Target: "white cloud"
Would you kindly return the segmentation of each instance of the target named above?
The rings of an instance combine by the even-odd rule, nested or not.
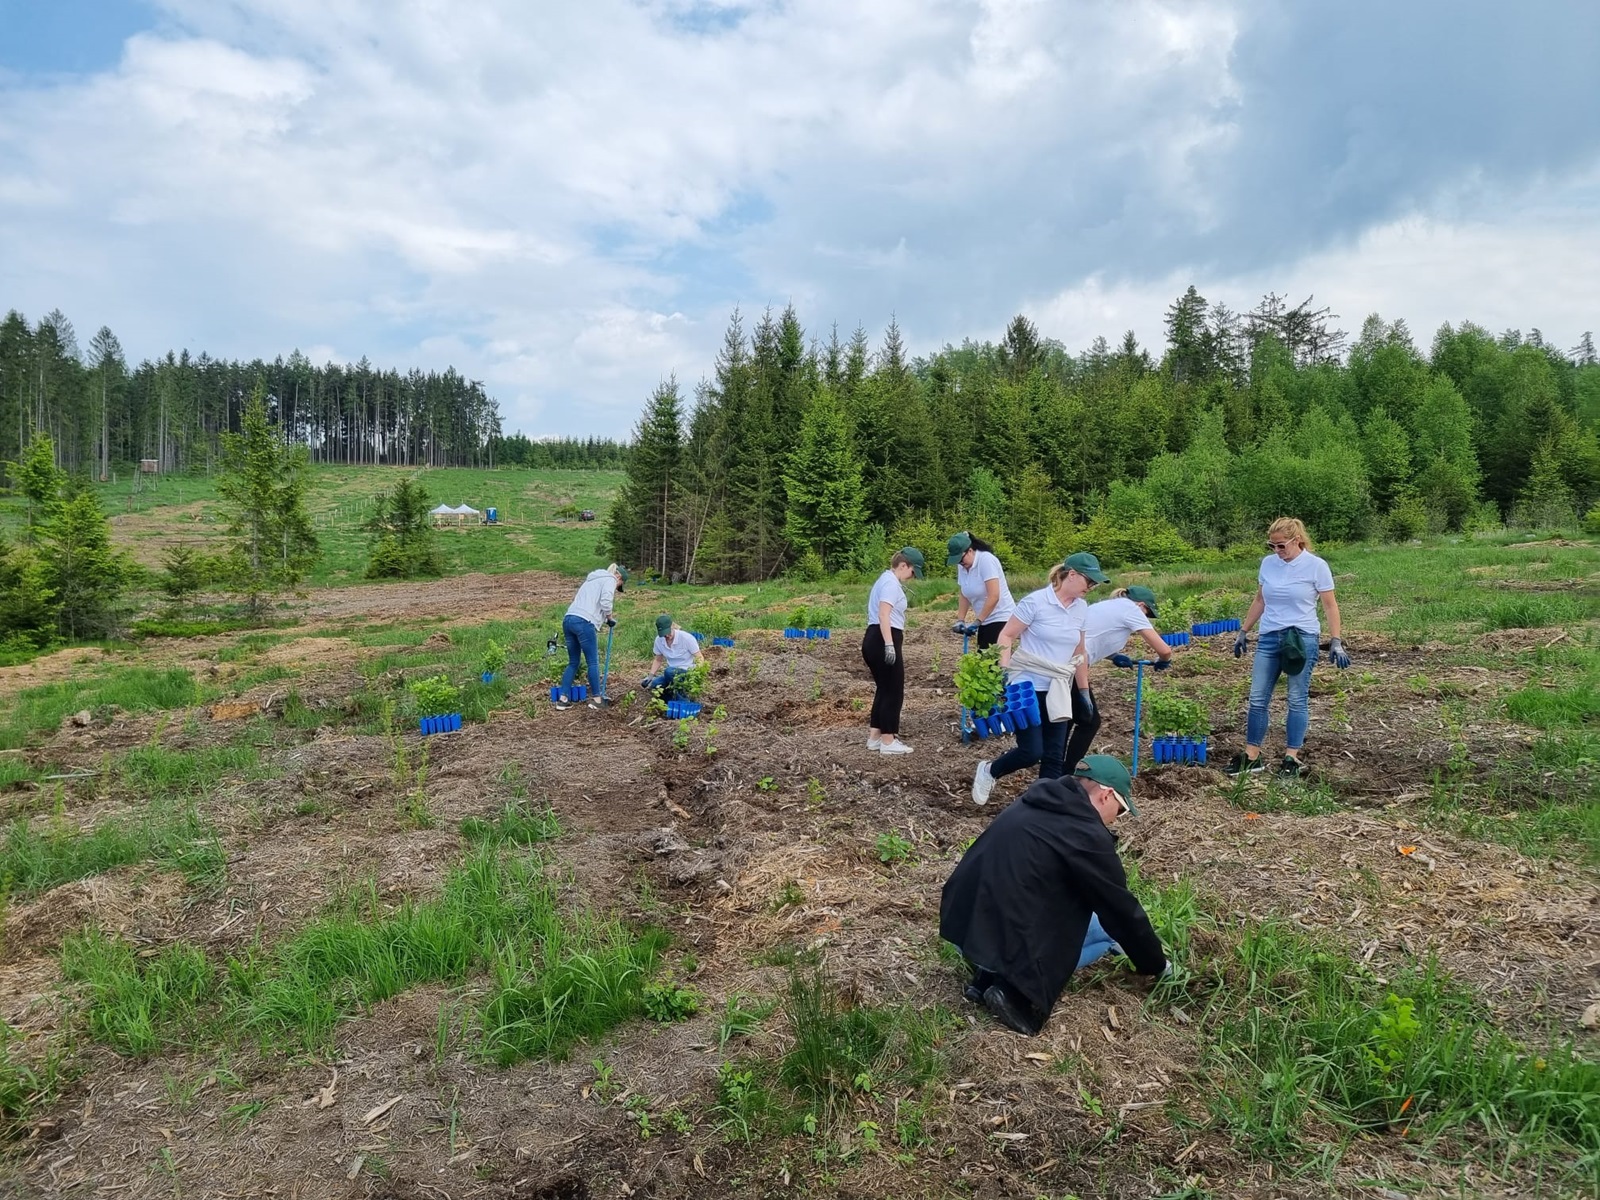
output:
[[[1421,326],[1440,298],[1522,306],[1506,320],[1560,328],[1590,301],[1552,241],[1584,231],[1505,199],[1493,157],[1461,152],[1453,174],[1434,164],[1425,186],[1310,228],[1292,189],[1273,203],[1282,179],[1343,195],[1364,163],[1406,161],[1380,119],[1360,118],[1360,151],[1276,163],[1255,147],[1301,144],[1269,124],[1280,100],[1261,81],[1299,34],[1298,9],[1212,0],[1134,0],[1120,4],[1016,0],[764,0],[746,5],[695,0],[602,0],[582,5],[356,0],[164,0],[168,22],[129,41],[116,68],[72,82],[0,81],[0,302],[37,314],[59,305],[84,328],[110,323],[135,356],[182,345],[243,358],[314,344],[401,367],[453,365],[501,398],[509,427],[577,432],[625,430],[658,380],[675,372],[687,389],[709,367],[729,311],[795,302],[813,329],[899,319],[914,348],[993,332],[1030,302],[1047,329],[1071,343],[1130,326],[1155,336],[1163,308],[1191,278],[1241,302],[1265,287],[1314,289],[1348,316],[1367,303]],[[1479,281],[1460,259],[1476,252],[1499,265]],[[1550,105],[1567,99],[1555,77]]]

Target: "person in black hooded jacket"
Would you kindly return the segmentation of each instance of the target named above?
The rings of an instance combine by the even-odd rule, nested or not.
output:
[[[1006,1027],[1033,1037],[1041,1030],[1055,1002],[1076,969],[1094,918],[1143,975],[1164,976],[1170,969],[1164,949],[1138,899],[1131,893],[1110,827],[1120,814],[1131,811],[1131,780],[1124,764],[1109,755],[1086,756],[1073,776],[1039,780],[992,822],[964,855],[942,890],[940,936],[958,947],[975,972],[966,997],[980,1002]]]

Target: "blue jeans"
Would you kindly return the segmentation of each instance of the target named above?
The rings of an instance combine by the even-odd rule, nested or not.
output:
[[[1120,953],[1120,946],[1110,938],[1101,925],[1097,915],[1092,913],[1076,969],[1080,970],[1110,953]]]
[[[645,681],[645,690],[651,691],[660,690],[664,699],[671,699],[676,698],[676,690],[673,682],[677,677],[685,673],[685,669],[672,667],[666,667],[660,675],[651,677]]]
[[[1060,778],[1063,774],[1064,753],[1073,724],[1069,721],[1053,722],[1047,719],[1046,690],[1038,692],[1038,702],[1042,723],[1016,730],[1016,746],[998,757],[990,765],[991,775],[997,779],[1016,771],[1039,764],[1039,779]]]
[[[589,687],[592,694],[599,696],[598,649],[598,629],[586,619],[569,613],[563,618],[562,631],[568,655],[568,662],[560,683],[563,689],[570,688],[578,674],[580,654],[587,660]]]
[[[1284,674],[1279,647],[1281,630],[1261,634],[1254,656],[1247,719],[1247,744],[1260,748],[1268,728],[1270,699],[1280,676]],[[1319,651],[1317,638],[1306,631],[1299,631],[1307,649],[1305,666],[1298,674],[1289,676],[1287,685],[1288,705],[1286,720],[1286,743],[1289,750],[1299,750],[1303,745],[1309,722],[1308,692],[1313,668]]]

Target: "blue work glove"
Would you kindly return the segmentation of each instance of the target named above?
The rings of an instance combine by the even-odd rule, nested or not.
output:
[[[1093,720],[1096,715],[1096,709],[1091,690],[1087,688],[1078,688],[1077,693],[1079,713],[1084,720]]]
[[[1242,657],[1248,646],[1248,633],[1241,629],[1236,635],[1233,645],[1233,656],[1236,658]]]
[[[1343,645],[1342,638],[1335,637],[1330,640],[1328,656],[1330,662],[1340,669],[1346,669],[1350,666],[1351,660]]]
[[[1163,659],[1158,659],[1154,666],[1154,670],[1159,672],[1169,669],[1172,664],[1171,657]]]
[[[964,622],[958,621],[952,625],[952,631],[957,634],[964,635],[969,634],[969,628]]]
[[[1109,659],[1113,666],[1124,669],[1130,669],[1134,667],[1134,662],[1129,655],[1119,653],[1111,655]]]

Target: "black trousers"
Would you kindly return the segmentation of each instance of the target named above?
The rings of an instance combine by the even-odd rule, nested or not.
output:
[[[885,645],[880,627],[876,623],[867,629],[862,645],[863,658],[877,686],[870,716],[870,726],[884,733],[898,735],[904,692],[903,630],[892,629],[893,643],[897,653],[896,662],[891,666],[884,662]]]
[[[1000,633],[1005,627],[1006,621],[994,621],[979,626],[977,638],[977,647],[980,651],[996,644]]]
[[[1096,699],[1093,717],[1086,717],[1075,689],[1073,700],[1073,716],[1070,735],[1066,744],[1063,761],[1063,774],[1072,774],[1078,764],[1088,753],[1101,725],[1101,713]],[[1092,687],[1089,692],[1093,700]]]

